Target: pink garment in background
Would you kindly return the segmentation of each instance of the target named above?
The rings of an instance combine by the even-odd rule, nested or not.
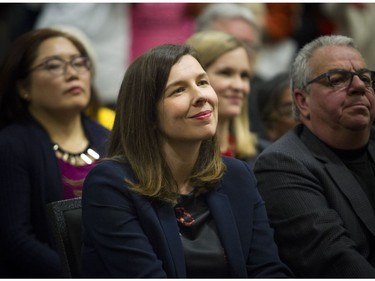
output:
[[[151,48],[164,43],[184,43],[189,36],[195,31],[195,18],[187,13],[187,7],[188,3],[133,3],[131,10],[131,33],[132,37],[131,50],[131,62],[140,55]]]

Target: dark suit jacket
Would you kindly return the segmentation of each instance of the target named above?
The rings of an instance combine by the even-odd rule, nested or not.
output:
[[[83,272],[86,277],[123,277],[182,278],[186,277],[184,254],[173,206],[137,194],[130,190],[123,178],[134,179],[131,168],[125,164],[109,160],[99,164],[90,172],[85,181],[84,186],[82,204],[82,217],[84,229],[83,236],[83,251],[82,256]],[[228,261],[232,277],[243,277],[252,276],[261,277],[290,276],[290,270],[280,262],[275,244],[273,240],[273,232],[269,226],[263,202],[255,187],[255,179],[252,173],[244,162],[230,158],[226,158],[227,171],[224,177],[216,189],[207,195],[207,202],[216,224]]]
[[[258,183],[259,190],[266,203],[266,207],[271,224],[275,231],[275,240],[278,245],[281,259],[287,264],[298,277],[375,277],[375,239],[375,216],[374,211],[364,191],[355,178],[344,164],[329,148],[301,124],[265,150],[256,161],[254,170]],[[368,150],[371,157],[375,160],[375,141],[370,140]]]
[[[4,128],[0,131],[0,277],[61,277],[62,269],[58,255],[54,248],[46,217],[46,204],[50,202],[64,199],[61,175],[56,156],[52,147],[53,145],[46,131],[30,116],[23,121]],[[100,155],[104,155],[108,130],[84,116],[83,121],[84,127],[92,146]]]

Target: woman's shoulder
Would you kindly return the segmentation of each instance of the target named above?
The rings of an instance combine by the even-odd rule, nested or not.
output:
[[[256,180],[253,172],[249,165],[245,162],[241,160],[235,158],[227,157],[223,157],[223,161],[226,166],[226,170],[220,184],[221,191],[237,202],[242,202],[244,199],[249,204],[258,200],[258,195],[256,189]]]
[[[121,177],[126,176],[124,175],[132,174],[132,170],[129,164],[128,165],[125,161],[108,158],[104,158],[98,162],[92,170],[92,173],[97,173],[101,174],[103,173]]]
[[[222,156],[222,159],[224,163],[227,168],[227,171],[234,172],[240,170],[250,170],[250,166],[246,163],[246,161],[236,158],[232,157]]]
[[[232,182],[241,183],[239,182],[245,183],[245,182],[252,185],[255,185],[255,177],[252,170],[251,166],[249,164],[242,160],[230,157],[227,157],[223,156],[223,161],[226,167],[226,170],[223,177],[223,181],[225,182],[229,181]]]
[[[89,182],[93,181],[108,182],[124,182],[125,179],[130,179],[128,180],[134,181],[135,179],[133,171],[130,165],[123,161],[117,161],[119,160],[105,158],[99,161],[90,171],[86,177],[85,181]]]
[[[29,119],[26,119],[21,121],[12,123],[0,129],[0,143],[7,143],[11,144],[18,145],[22,143],[31,144],[36,143],[32,141],[37,139],[39,143],[43,138],[48,136],[42,128],[36,122]]]

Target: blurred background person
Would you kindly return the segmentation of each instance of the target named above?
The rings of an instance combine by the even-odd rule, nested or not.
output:
[[[218,96],[219,100],[218,121],[217,133],[221,151],[223,155],[239,158],[245,160],[251,165],[258,153],[257,138],[249,129],[248,104],[248,95],[250,91],[251,63],[250,56],[244,44],[227,33],[216,31],[203,31],[194,34],[185,42],[196,50],[201,64],[209,76],[210,83]]]
[[[331,19],[334,25],[334,33],[348,36],[354,39],[355,42],[365,59],[370,69],[375,69],[375,40],[374,36],[375,26],[375,3],[365,2],[367,3],[337,3],[334,2],[330,3],[323,3],[321,4],[323,12]]]
[[[255,68],[259,51],[260,51],[262,44],[262,35],[265,17],[264,6],[260,6],[257,11],[259,11],[256,17],[249,6],[244,6],[239,4],[221,3],[213,3],[206,6],[205,8],[197,18],[196,23],[196,28],[197,32],[201,31],[212,30],[226,32],[244,43],[250,56],[251,78],[251,90],[253,93],[257,92],[258,87],[262,81],[262,78],[256,73]],[[257,106],[256,95],[248,94],[248,112],[250,123],[250,130],[255,133],[262,131],[262,123],[260,120]]]
[[[73,26],[65,25],[55,25],[48,28],[50,28],[62,31],[69,34],[73,36],[82,43],[87,51],[88,55],[90,59],[91,67],[91,94],[89,103],[84,112],[90,117],[108,129],[112,129],[115,116],[114,110],[103,105],[102,101],[100,100],[98,92],[94,83],[95,74],[98,67],[97,58],[97,54],[95,49],[90,39],[86,36],[84,32],[77,28]]]
[[[34,28],[47,27],[57,25],[66,25],[73,26],[81,30],[90,40],[97,54],[97,60],[98,66],[95,77],[93,82],[98,93],[99,100],[109,107],[115,107],[116,100],[122,79],[126,69],[130,62],[131,34],[130,18],[131,16],[131,3],[46,3],[41,6],[41,10],[35,23]]]
[[[239,4],[219,3],[213,3],[206,6],[198,16],[196,20],[196,30],[197,32],[209,30],[213,30],[225,32],[233,36],[244,43],[248,50],[251,57],[252,70],[253,72],[256,60],[256,56],[260,49],[262,42],[262,30],[258,23],[259,19],[255,17],[255,16],[249,8]]]
[[[264,81],[268,81],[278,74],[289,70],[292,61],[298,49],[298,44],[294,38],[295,33],[299,29],[302,9],[301,4],[295,3],[266,3],[266,10],[263,30],[262,35],[262,48],[259,50],[255,67],[255,71],[260,78]]]
[[[292,96],[290,88],[290,84],[289,73],[280,73],[270,80],[264,83],[260,88],[257,98],[260,118],[263,123],[264,132],[258,135],[263,142],[264,140],[263,146],[269,144],[275,141],[298,123],[293,116],[292,111]]]
[[[0,235],[0,274],[4,277],[24,277],[33,278],[61,276],[62,268],[46,219],[46,205],[50,202],[80,196],[85,175],[96,165],[99,158],[104,155],[108,130],[82,113],[90,101],[91,75],[91,63],[87,51],[81,42],[71,35],[53,29],[37,29],[24,34],[11,45],[0,68]]]

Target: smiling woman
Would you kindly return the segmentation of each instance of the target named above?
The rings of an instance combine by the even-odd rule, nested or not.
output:
[[[219,100],[218,115],[218,124],[217,133],[221,151],[223,155],[239,158],[247,161],[251,166],[259,151],[257,144],[257,137],[249,130],[248,107],[248,96],[250,92],[250,79],[252,71],[250,58],[245,45],[227,33],[216,31],[204,31],[193,34],[187,41],[187,44],[194,48],[197,52],[203,67],[207,73],[211,84],[217,95]]]
[[[50,235],[46,218],[46,204],[55,201],[80,196],[84,179],[89,170],[95,166],[99,158],[104,155],[108,130],[82,114],[90,99],[91,65],[86,49],[77,39],[63,32],[50,29],[37,29],[20,36],[10,48],[0,69],[0,242],[0,277],[21,277],[28,278],[51,277],[60,277],[62,272],[61,264]]]
[[[82,268],[85,277],[171,278],[206,277],[285,277],[291,275],[289,269],[280,261],[262,201],[255,187],[254,175],[246,164],[234,158],[222,158],[215,134],[217,123],[218,99],[208,79],[194,52],[188,46],[162,45],[152,49],[135,60],[129,67],[124,77],[118,98],[115,123],[110,136],[108,158],[97,165],[88,175],[84,183],[82,202],[83,242],[82,253]]]
[[[196,59],[191,56],[185,56],[173,66],[172,66],[165,93],[158,107],[160,125],[160,129],[163,134],[163,141],[166,142],[165,146],[168,146],[169,139],[174,140],[174,139],[185,140],[193,145],[192,140],[197,139],[195,146],[199,147],[202,140],[211,138],[215,134],[217,123],[217,116],[218,100],[216,94],[208,82],[208,77]]]

